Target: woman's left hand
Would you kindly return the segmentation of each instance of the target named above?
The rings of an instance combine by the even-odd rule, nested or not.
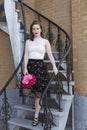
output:
[[[58,74],[58,70],[57,67],[55,67],[54,66],[53,71],[56,76]]]

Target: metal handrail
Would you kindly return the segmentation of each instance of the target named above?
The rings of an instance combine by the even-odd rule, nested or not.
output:
[[[28,5],[24,3],[23,4],[24,6],[28,8],[32,11],[45,19],[54,25],[58,28],[63,32],[64,32],[69,40],[70,40],[70,37],[64,29],[63,29],[58,25],[45,16],[41,14],[37,11],[32,8]]]

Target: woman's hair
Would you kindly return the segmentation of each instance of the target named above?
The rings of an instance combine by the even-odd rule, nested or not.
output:
[[[29,39],[33,41],[34,37],[33,32],[32,34],[32,29],[33,25],[39,25],[41,29],[41,37],[43,37],[44,38],[42,25],[41,25],[40,21],[34,20],[36,21],[33,21],[30,27],[30,34]]]

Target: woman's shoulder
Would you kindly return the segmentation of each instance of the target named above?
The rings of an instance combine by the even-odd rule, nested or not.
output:
[[[26,42],[26,44],[31,43],[33,41],[31,39],[27,39]]]
[[[42,39],[46,42],[45,43],[49,42],[48,39],[44,38]]]
[[[26,42],[31,42],[32,40],[31,39],[27,39]]]
[[[46,44],[49,44],[49,40],[45,38],[43,38],[46,46]]]

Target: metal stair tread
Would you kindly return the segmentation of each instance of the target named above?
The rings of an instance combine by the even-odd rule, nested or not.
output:
[[[8,122],[9,124],[21,127],[27,128],[33,130],[43,130],[43,126],[41,124],[40,122],[37,126],[34,126],[36,127],[32,126],[32,120],[29,120],[21,118],[11,118]],[[52,130],[54,130],[56,128],[58,130],[58,126],[56,127],[57,126],[52,126]]]
[[[44,60],[45,63],[50,63],[50,60]],[[59,60],[55,60],[55,63],[59,63],[61,61]],[[65,63],[66,63],[66,61],[65,59],[62,63],[62,64]]]
[[[25,119],[19,118],[12,118],[7,122],[10,124],[22,127],[27,128],[34,130],[42,130],[43,128],[41,124],[40,123],[35,127],[32,126],[32,120]]]
[[[65,100],[72,100],[74,96],[75,95],[62,95],[62,99]]]
[[[20,29],[20,33],[24,33],[24,29]]]
[[[13,0],[14,2],[18,2],[18,0]]]
[[[73,85],[72,86],[76,83],[74,81],[70,81],[69,85]],[[62,81],[63,85],[67,85],[67,81]],[[53,81],[50,83],[54,85],[55,83],[55,81]]]
[[[19,9],[15,9],[17,10],[15,11],[19,13],[21,11]]]
[[[52,51],[52,54],[58,54],[60,53],[56,51]],[[47,54],[47,53],[48,52],[44,53]]]
[[[66,73],[66,70],[59,70],[59,72],[64,73]],[[48,70],[49,73],[52,73],[54,71],[52,70]]]
[[[30,111],[34,112],[34,109],[30,108],[32,107],[28,105],[18,105],[14,106],[14,108],[23,110]],[[64,112],[59,112],[57,109],[51,108],[50,109],[53,115],[61,117],[64,116]],[[43,107],[40,111],[41,114],[43,111]]]
[[[73,94],[71,95],[64,95],[63,93],[61,100],[72,100],[74,96]],[[55,93],[51,93],[51,97],[55,97],[56,99],[56,94]]]

